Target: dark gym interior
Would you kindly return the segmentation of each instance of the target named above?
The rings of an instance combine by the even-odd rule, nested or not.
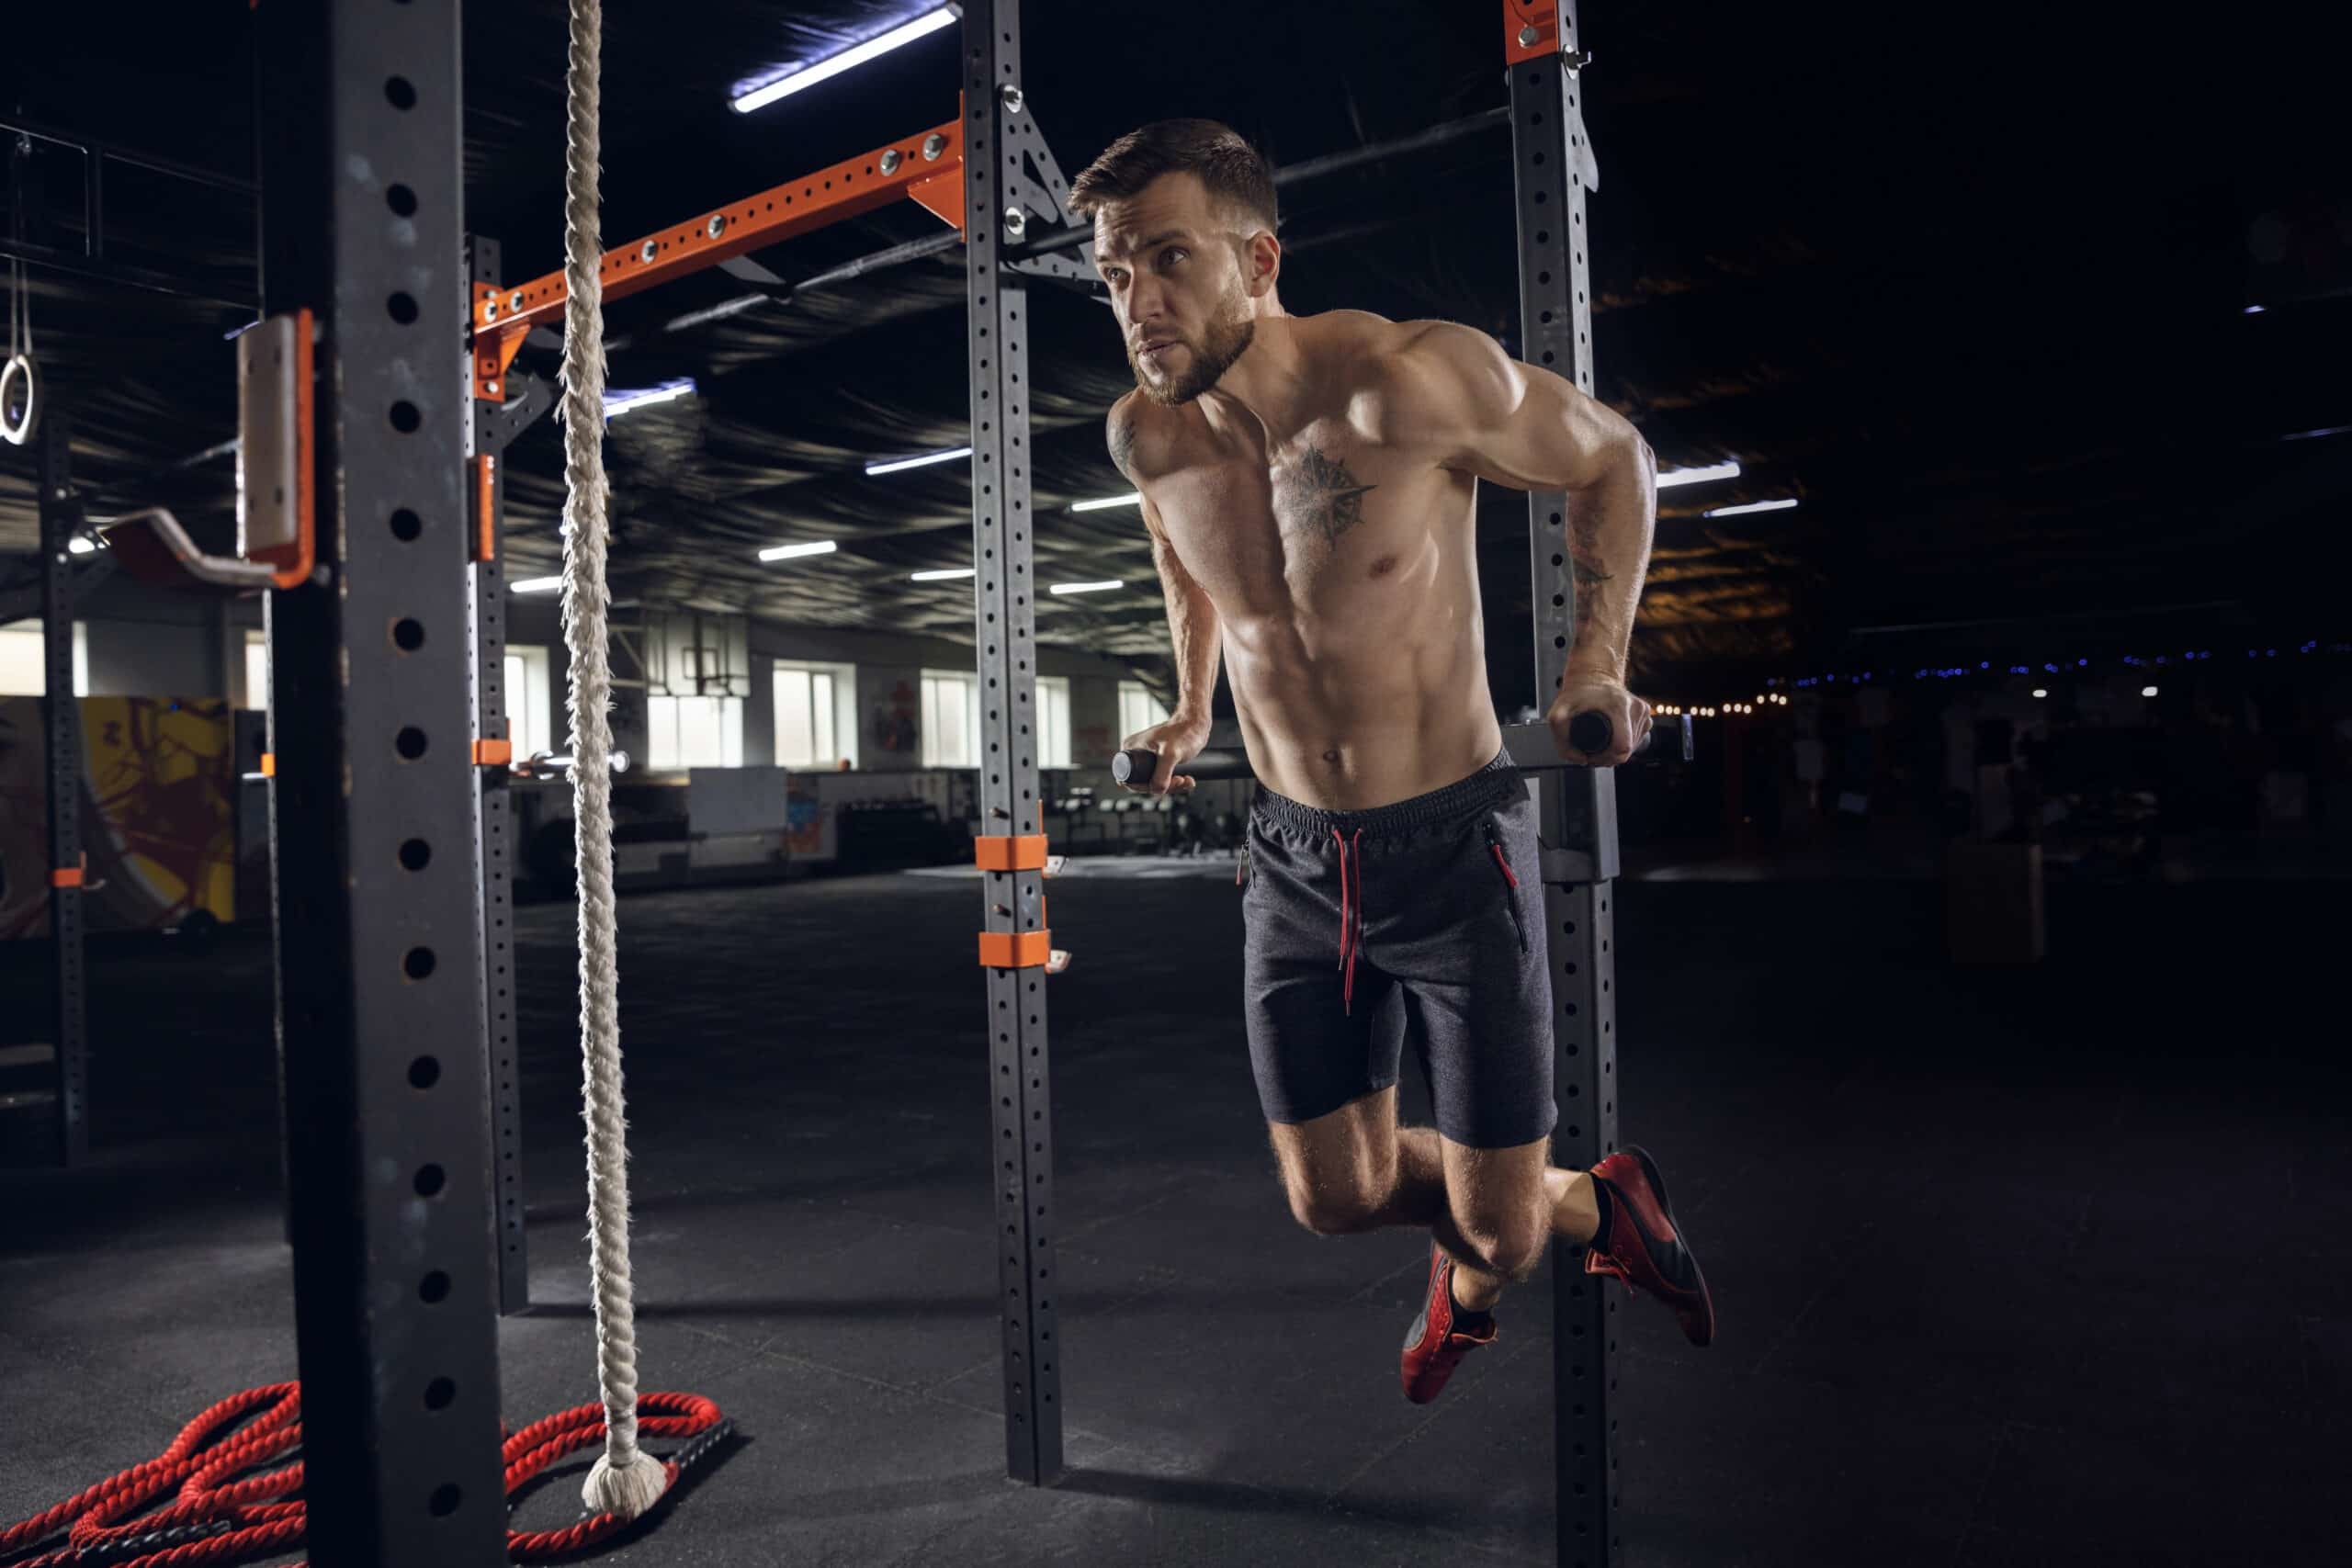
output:
[[[2352,179],[2301,75],[2317,51],[2213,45],[2054,7],[2024,38],[1955,17],[1943,34],[1857,7],[1582,5],[1595,397],[1626,416],[1664,472],[1737,463],[1732,476],[1662,489],[1627,679],[1692,754],[1657,746],[1615,770],[1611,904],[1621,1134],[1672,1170],[1721,1328],[1696,1349],[1644,1299],[1607,1281],[1608,1561],[1626,1567],[2335,1563],[2352,1560],[2352,1073],[2332,970],[2352,881],[2352,637],[2324,559],[2352,493]],[[1167,611],[1101,419],[1134,381],[1102,304],[1039,286],[1031,347],[1037,581],[1125,586],[1036,601],[1053,944],[1072,955],[1048,993],[1061,1473],[1009,1476],[986,976],[972,951],[993,886],[973,863],[986,819],[970,583],[912,575],[972,564],[972,483],[954,463],[871,473],[971,437],[960,247],[784,298],[774,279],[805,279],[943,226],[910,203],[853,217],[759,253],[770,281],[710,269],[608,306],[619,1033],[626,1062],[637,1358],[644,1388],[706,1394],[732,1427],[654,1512],[581,1562],[916,1564],[1554,1564],[1580,1500],[1555,1446],[1555,1260],[1496,1308],[1496,1346],[1467,1359],[1442,1399],[1399,1397],[1395,1354],[1422,1302],[1430,1243],[1408,1230],[1310,1235],[1285,1206],[1242,1028],[1245,780],[1159,798],[1122,792],[1106,766],[1177,700]],[[0,1531],[154,1457],[202,1410],[298,1366],[259,593],[205,595],[92,575],[46,636],[35,449],[0,445]],[[0,63],[1,234],[28,316],[46,418],[70,421],[72,475],[96,521],[169,506],[208,549],[232,547],[234,333],[254,319],[265,22],[244,8],[98,6],[11,25]],[[495,898],[485,897],[519,1233],[481,1237],[525,1262],[497,1320],[495,1406],[511,1428],[596,1397],[583,1181],[579,924],[562,629],[562,438],[552,416],[515,437],[500,479],[507,713],[518,764],[481,797],[507,847]],[[1020,6],[1022,75],[1066,175],[1133,125],[1166,115],[1218,118],[1281,167],[1496,111],[1509,100],[1495,5]],[[602,232],[607,244],[953,118],[957,28],[750,113],[729,97],[932,9],[921,0],[605,8]],[[1475,128],[1283,189],[1284,299],[1477,326],[1522,349],[1510,130]],[[565,6],[462,7],[462,232],[497,240],[503,282],[562,265]],[[1480,489],[1485,659],[1498,718],[1538,717],[1527,505]],[[47,672],[70,660],[85,870],[52,886]],[[523,1532],[580,1518],[586,1451],[521,1486],[510,1523]],[[61,1532],[0,1539],[0,1568],[72,1562]],[[70,984],[86,1077],[59,1093],[60,997]],[[61,978],[56,916],[73,898],[79,968]],[[1401,1115],[1430,1120],[1422,1076],[1407,1062]],[[516,367],[555,381],[555,356],[527,344]],[[1213,744],[1240,743],[1228,691]]]

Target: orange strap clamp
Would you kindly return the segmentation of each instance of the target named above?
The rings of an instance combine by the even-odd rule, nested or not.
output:
[[[1507,65],[1515,65],[1559,52],[1555,0],[1503,0]]]
[[[85,886],[86,879],[86,851],[80,855],[80,864],[74,867],[52,869],[51,875],[51,886],[60,889],[77,888]]]
[[[512,739],[478,739],[473,742],[473,760],[476,765],[489,767],[503,767],[512,764],[514,753]]]

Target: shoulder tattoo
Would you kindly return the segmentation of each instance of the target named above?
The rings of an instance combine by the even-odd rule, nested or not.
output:
[[[1125,477],[1134,483],[1133,455],[1136,438],[1136,420],[1131,412],[1114,408],[1107,423],[1107,445],[1112,460]]]

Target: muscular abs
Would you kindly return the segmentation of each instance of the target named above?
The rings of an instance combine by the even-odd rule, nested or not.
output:
[[[1171,468],[1147,487],[1182,566],[1210,596],[1220,616],[1225,660],[1252,763],[1269,789],[1314,805],[1353,810],[1410,797],[1464,777],[1490,760],[1500,741],[1485,676],[1474,546],[1474,480],[1369,439],[1340,418],[1312,421],[1269,454],[1261,434],[1212,416]]]

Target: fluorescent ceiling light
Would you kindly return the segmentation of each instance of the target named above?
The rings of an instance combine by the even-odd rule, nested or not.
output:
[[[758,558],[764,562],[833,553],[838,547],[837,541],[826,541],[788,545],[763,548],[758,552]]]
[[[943,6],[833,56],[736,96],[730,102],[736,112],[748,114],[786,96],[858,66],[904,44],[957,22],[954,9]]]
[[[603,400],[607,420],[634,409],[673,400],[695,394],[695,384],[690,378],[663,383],[656,388],[625,390],[607,390]]]
[[[68,548],[71,554],[81,555],[94,553],[98,547],[85,536],[74,536],[68,540]]]
[[[1050,587],[1050,592],[1057,595],[1110,591],[1124,588],[1124,582],[1119,581],[1055,584]]]
[[[931,581],[969,578],[975,576],[975,569],[951,569],[919,571],[910,574],[910,581]]]
[[[1139,491],[1123,495],[1075,503],[1069,508],[1072,513],[1087,512],[1125,505],[1138,504],[1141,499]]]
[[[1738,477],[1742,470],[1737,461],[1727,461],[1711,466],[1666,471],[1656,475],[1656,484],[1658,489]]]
[[[910,468],[970,457],[973,448],[967,446],[955,449],[909,457],[869,462],[865,470],[868,476],[881,475]]]
[[[1781,499],[1712,509],[1702,513],[1702,517],[1711,518],[1795,508],[1799,502],[1793,499]]]
[[[556,592],[561,589],[563,581],[560,576],[550,576],[514,581],[509,586],[512,592],[518,593],[537,593]]]
[[[2266,313],[2266,307],[2258,304],[2249,306],[2245,309],[2244,313],[2248,314]]]

